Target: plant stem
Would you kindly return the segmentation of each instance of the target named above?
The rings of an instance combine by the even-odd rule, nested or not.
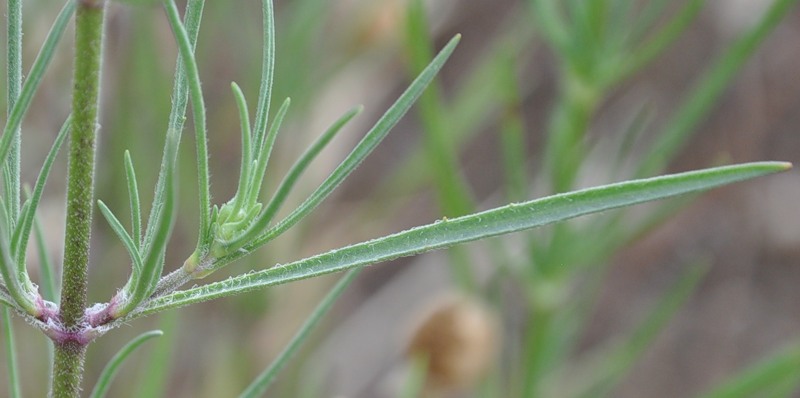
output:
[[[80,0],[77,6],[75,25],[75,51],[72,112],[68,174],[67,211],[60,317],[65,330],[78,330],[83,319],[86,303],[90,232],[93,204],[95,148],[98,120],[100,75],[105,1]],[[70,339],[56,343],[52,389],[52,397],[75,397],[79,395],[86,344]]]
[[[8,40],[7,49],[7,107],[9,115],[19,97],[22,84],[22,7],[21,0],[10,0],[7,5],[8,24],[7,33]],[[13,132],[14,136],[10,154],[5,169],[6,173],[3,181],[6,185],[5,199],[9,208],[8,213],[13,220],[18,214],[20,205],[20,128]]]
[[[22,9],[21,0],[8,0],[7,5],[7,46],[6,50],[7,62],[7,116],[9,115],[19,97],[22,84]],[[4,169],[5,198],[8,206],[7,212],[10,219],[15,219],[19,211],[20,173],[20,129],[16,129],[9,157]],[[2,321],[6,347],[6,361],[8,369],[8,392],[10,397],[17,398],[22,396],[18,372],[17,351],[11,323],[10,309],[5,307],[2,311]]]
[[[50,396],[54,398],[76,398],[80,396],[80,383],[82,376],[85,351],[86,346],[74,341],[67,341],[67,342],[55,345],[55,352],[53,368],[52,389]]]

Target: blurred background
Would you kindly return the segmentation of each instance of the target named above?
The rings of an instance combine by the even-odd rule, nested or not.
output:
[[[759,160],[800,161],[800,10],[789,1],[760,39],[745,48],[729,79],[714,66],[739,44],[777,3],[765,0],[651,1],[593,1],[610,5],[602,17],[582,19],[580,2],[564,2],[566,40],[552,34],[538,1],[481,0],[276,0],[277,62],[273,105],[290,96],[293,101],[267,172],[268,194],[308,144],[340,115],[358,103],[366,108],[312,165],[287,203],[284,215],[322,181],[401,92],[432,53],[459,32],[463,40],[429,92],[357,171],[308,219],[251,256],[208,278],[213,280],[290,261],[429,222],[561,191],[657,174]],[[444,309],[466,312],[470,331],[487,331],[470,345],[486,345],[474,375],[443,377],[436,394],[463,397],[517,397],[533,390],[545,396],[684,397],[710,390],[741,370],[797,342],[800,269],[800,174],[795,170],[686,199],[577,220],[567,226],[473,244],[457,250],[403,259],[365,269],[268,394],[277,397],[398,397],[416,368],[405,353],[429,316]],[[162,329],[167,334],[134,354],[111,389],[114,397],[234,397],[273,359],[339,275],[282,286],[143,319],[99,339],[88,350],[87,391],[108,359],[127,341],[145,330]],[[168,116],[176,47],[160,6],[111,2],[108,11],[96,195],[125,219],[128,206],[122,158],[130,149],[145,204],[150,203]],[[261,47],[261,2],[207,1],[197,52],[208,114],[213,198],[220,205],[234,194],[239,170],[239,120],[229,83],[236,81],[254,106],[259,86]],[[69,108],[71,40],[66,38],[23,126],[23,181],[31,184]],[[129,276],[128,256],[100,215],[95,217],[90,296],[92,302],[107,301]],[[181,152],[181,207],[165,267],[176,269],[195,247],[197,218],[193,133],[187,125]],[[17,321],[25,396],[45,396],[47,364],[44,338]],[[47,185],[41,216],[50,255],[58,262],[62,252],[65,156]],[[24,5],[25,70],[31,64],[61,2],[30,1]],[[672,25],[676,30],[661,48],[648,42]],[[558,352],[530,351],[531,340],[540,337]],[[672,148],[655,145],[672,131],[678,143]],[[703,86],[717,77],[718,92]],[[790,397],[797,376],[784,385]],[[0,385],[7,373],[0,363]],[[545,365],[524,362],[536,357]]]

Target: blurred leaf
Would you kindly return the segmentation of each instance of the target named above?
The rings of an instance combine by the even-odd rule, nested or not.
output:
[[[699,396],[699,398],[746,398],[753,397],[758,393],[767,391],[788,381],[796,381],[800,370],[800,346],[795,345],[783,348],[780,352],[761,362],[742,371],[709,392]]]
[[[584,385],[580,387],[574,396],[586,398],[608,396],[621,378],[629,372],[631,368],[651,344],[693,292],[707,271],[707,267],[695,266],[689,268],[680,279],[659,301],[640,325],[619,345],[608,352],[602,353],[591,361],[585,361],[592,365],[585,374]],[[580,385],[581,378],[571,375],[569,379],[576,380]]]
[[[130,355],[137,348],[149,339],[163,335],[163,332],[159,330],[154,330],[142,334],[133,339],[120,350],[108,363],[101,373],[95,386],[90,395],[90,398],[100,398],[105,397],[114,378],[119,368],[122,364]]]
[[[256,398],[264,395],[270,385],[274,380],[278,373],[282,370],[308,337],[310,333],[316,326],[325,314],[329,311],[333,304],[356,277],[360,271],[360,267],[351,271],[341,278],[337,283],[314,310],[294,336],[270,366],[251,383],[239,397],[242,398]]]
[[[139,370],[139,376],[134,384],[133,393],[128,396],[137,398],[144,397],[166,397],[166,386],[170,371],[175,363],[176,359],[176,349],[178,346],[180,334],[178,332],[179,316],[179,312],[170,312],[172,313],[163,314],[158,322],[159,328],[163,330],[164,337],[155,342],[155,346],[151,349],[148,357],[141,363],[145,364]]]
[[[6,356],[8,389],[9,397],[14,398],[22,398],[21,387],[19,377],[19,370],[17,358],[17,348],[13,332],[13,327],[11,323],[10,308],[2,308],[2,319],[4,343]]]
[[[643,160],[636,173],[637,178],[654,174],[666,167],[667,163],[683,145],[699,122],[705,117],[716,103],[735,75],[756,50],[758,46],[797,2],[796,0],[775,0],[757,24],[741,36],[720,56],[716,60],[700,79],[690,94],[683,102],[661,133],[657,136],[656,141],[642,158]]]

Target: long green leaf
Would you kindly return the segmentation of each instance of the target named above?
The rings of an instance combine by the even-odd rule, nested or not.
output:
[[[131,217],[131,233],[134,240],[135,238],[136,247],[139,248],[141,244],[142,237],[141,232],[141,212],[140,197],[138,188],[138,184],[132,160],[129,152],[127,149],[124,153],[124,163],[126,175],[126,180],[128,189]]]
[[[194,54],[194,46],[191,38],[186,28],[182,22],[174,0],[164,0],[164,7],[177,42],[179,51],[185,70],[189,88],[196,139],[199,204],[199,213],[200,217],[199,226],[199,242],[201,246],[205,246],[210,226],[210,215],[211,209],[207,138],[206,116],[205,107],[197,63]]]
[[[58,288],[56,284],[56,275],[54,275],[54,269],[52,260],[48,252],[47,247],[39,218],[34,218],[34,226],[35,238],[39,262],[39,266],[41,277],[40,284],[42,297],[46,300],[55,301],[59,294]]]
[[[185,120],[185,115],[189,96],[186,72],[182,56],[179,56],[176,63],[172,100],[167,133],[167,142],[174,136],[176,141],[180,142]],[[157,224],[156,219],[161,215],[165,192],[166,167],[170,164],[172,154],[166,153],[169,147],[165,145],[158,180],[156,184],[155,192],[142,245],[143,249],[149,247]],[[184,25],[193,51],[196,44],[204,6],[204,0],[188,0],[186,8],[186,12]]]
[[[272,0],[262,0],[263,39],[262,70],[261,81],[254,128],[254,146],[256,165],[250,184],[251,192],[245,194],[250,200],[250,204],[255,203],[260,191],[261,186],[274,145],[278,130],[275,126],[276,122],[273,122],[273,128],[267,133],[268,119],[273,87],[273,80],[275,65],[275,26],[273,4]]]
[[[255,205],[258,201],[260,194],[261,187],[264,177],[269,159],[269,154],[273,150],[276,138],[291,103],[290,98],[286,98],[281,106],[278,110],[267,134],[265,142],[261,147],[255,168],[255,172],[250,183],[250,192],[248,193],[247,204],[251,206]]]
[[[138,309],[128,318],[133,318],[168,309],[245,292],[256,289],[303,279],[416,254],[489,237],[520,231],[592,213],[703,190],[789,169],[792,165],[782,162],[761,162],[721,167],[625,182],[556,195],[523,203],[517,203],[470,215],[438,222],[332,251],[285,265],[174,293],[153,299]],[[219,261],[229,262],[246,255],[238,252]]]
[[[256,398],[262,396],[266,391],[279,372],[281,371],[307,338],[309,334],[315,327],[326,313],[329,311],[333,304],[356,277],[362,268],[352,270],[338,281],[337,283],[314,310],[294,336],[268,368],[257,377],[238,398]]]
[[[253,153],[251,145],[252,135],[246,98],[240,87],[234,81],[231,86],[239,112],[242,140],[240,175],[236,195],[235,193],[234,213],[237,213],[242,207],[249,191],[250,177],[253,166],[252,157]]]
[[[15,230],[15,234],[19,233],[19,241],[17,244],[15,256],[18,266],[25,267],[27,246],[33,226],[36,212],[43,192],[44,186],[50,173],[53,164],[60,148],[69,130],[71,117],[68,117],[62,126],[49,152],[46,157],[36,181],[33,191],[27,203],[28,205],[26,211],[21,212],[21,219],[17,225],[18,232]]]
[[[262,0],[263,47],[262,54],[262,68],[261,83],[254,129],[255,133],[254,148],[256,148],[262,156],[270,157],[268,153],[261,153],[262,151],[267,152],[271,152],[271,146],[268,151],[264,151],[265,137],[272,93],[273,79],[275,64],[275,26],[273,4],[272,0]],[[263,171],[261,177],[258,181],[263,180]]]
[[[56,47],[75,9],[75,1],[67,1],[51,28],[45,41],[36,59],[33,64],[19,96],[10,113],[3,132],[2,138],[0,138],[0,164],[5,164],[14,140],[15,133],[19,128],[23,118],[31,103],[33,96],[42,80],[44,73],[52,58]]]
[[[133,351],[149,339],[163,335],[163,332],[159,330],[154,330],[139,335],[127,344],[110,360],[101,373],[95,386],[91,393],[90,398],[100,398],[105,397],[112,381],[121,365],[130,355]]]

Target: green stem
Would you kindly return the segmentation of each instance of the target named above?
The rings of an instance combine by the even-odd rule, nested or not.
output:
[[[75,23],[75,51],[73,93],[73,113],[70,137],[65,243],[60,314],[65,330],[74,330],[80,326],[84,315],[86,299],[90,234],[93,204],[95,148],[98,120],[100,77],[105,2],[100,0],[80,0],[77,7]],[[86,342],[67,339],[56,342],[52,389],[52,397],[79,397]]]
[[[20,95],[22,84],[22,9],[21,0],[9,0],[7,6],[8,23],[7,32],[8,41],[7,46],[7,107],[9,116]],[[8,213],[13,220],[18,214],[20,205],[20,129],[18,128],[13,132],[14,136],[8,160],[5,166],[6,201],[9,208]]]
[[[80,396],[80,382],[82,378],[83,364],[86,350],[86,346],[76,342],[72,341],[61,344],[55,344],[55,351],[52,382],[51,398],[76,398]]]
[[[548,342],[547,332],[551,325],[553,315],[551,310],[537,307],[537,303],[533,303],[533,308],[530,312],[528,321],[529,325],[526,333],[523,348],[525,355],[522,361],[523,363],[522,371],[523,389],[521,397],[532,398],[539,396],[541,389],[542,377],[545,370],[546,346]]]
[[[549,131],[549,137],[545,154],[547,167],[550,175],[552,193],[563,193],[572,189],[586,151],[583,141],[596,105],[599,96],[590,86],[577,76],[569,75],[564,78],[562,93],[562,97],[554,112]]]
[[[21,0],[8,0],[7,5],[7,101],[7,115],[9,115],[19,97],[22,84],[22,52],[21,48],[22,30],[22,7]],[[20,201],[20,128],[13,132],[14,136],[9,158],[4,168],[5,198],[9,207],[7,212],[10,220],[15,219],[19,211]],[[2,311],[6,348],[6,358],[8,369],[8,391],[10,397],[17,398],[22,396],[18,371],[17,354],[11,321],[10,310],[5,307]]]

